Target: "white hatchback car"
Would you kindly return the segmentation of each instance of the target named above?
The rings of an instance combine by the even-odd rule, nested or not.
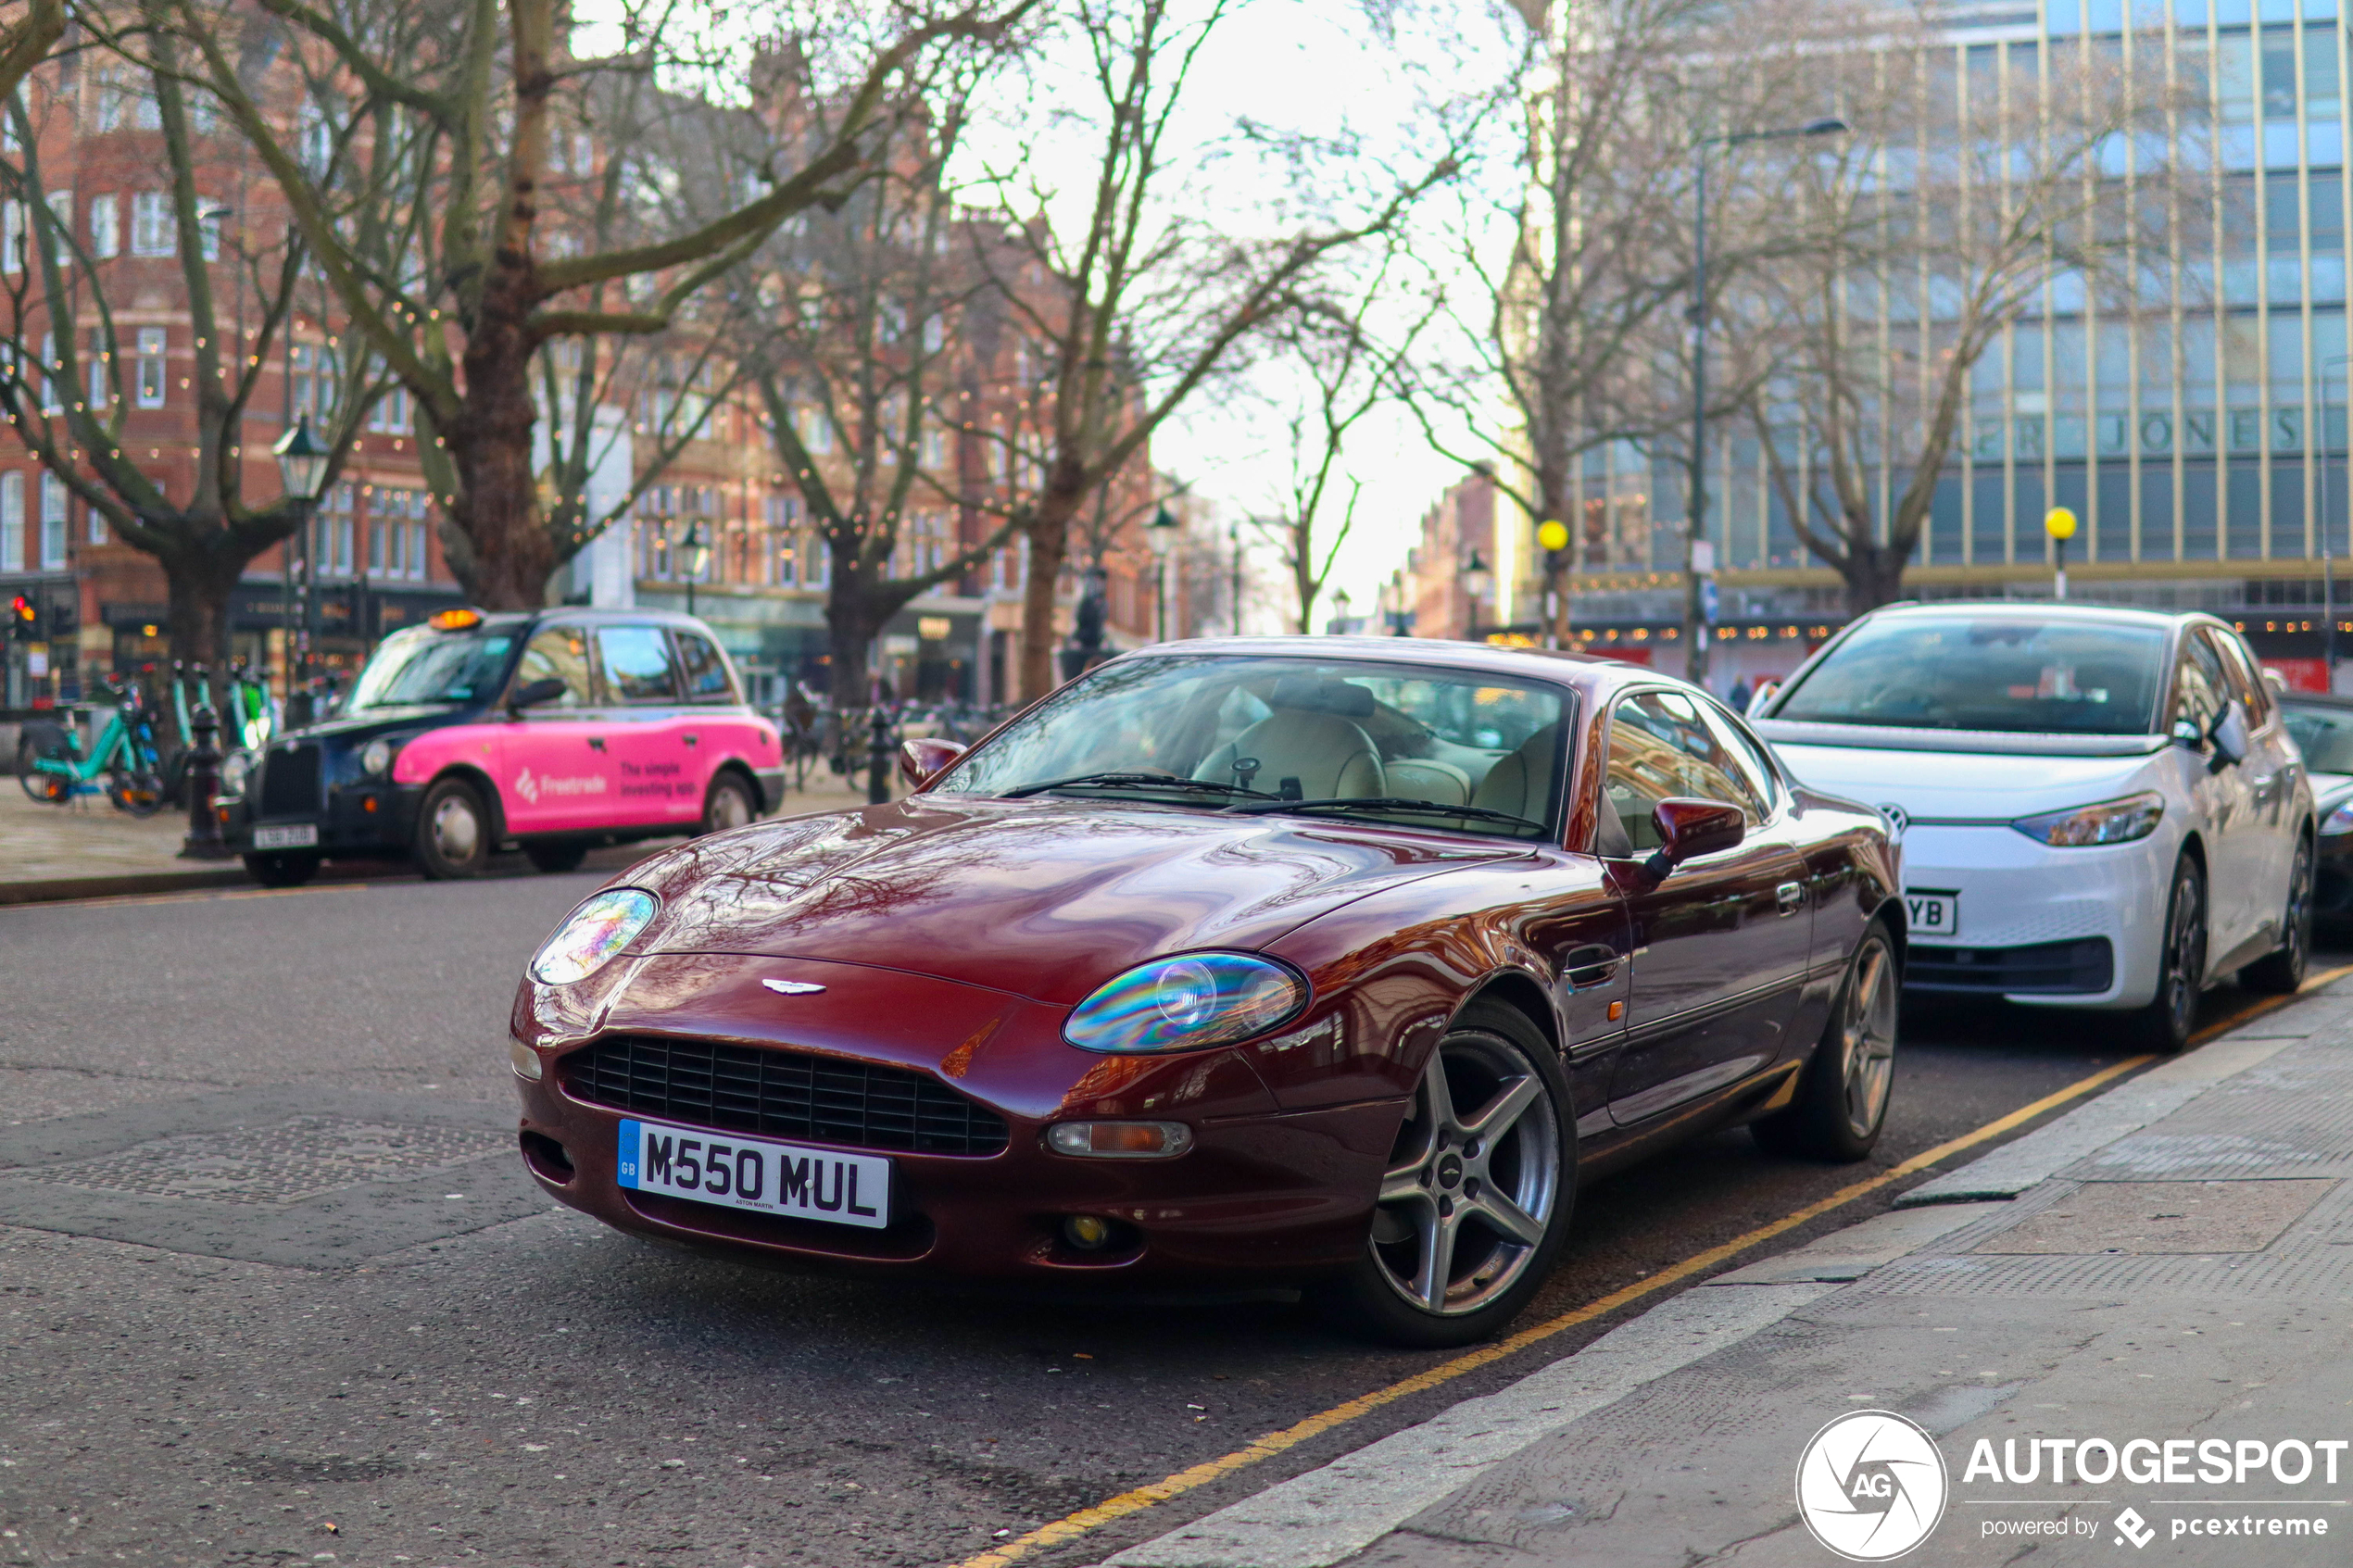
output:
[[[2290,991],[2301,984],[2309,946],[2314,866],[2314,803],[2302,759],[2250,652],[2228,625],[2209,616],[2058,605],[1957,603],[1890,607],[1860,617],[1815,654],[1759,711],[1755,724],[1805,784],[1881,808],[1901,830],[1907,925],[1907,989],[2124,1013],[2145,1046],[2171,1052],[2187,1044],[2199,991],[2233,972],[2256,990]]]

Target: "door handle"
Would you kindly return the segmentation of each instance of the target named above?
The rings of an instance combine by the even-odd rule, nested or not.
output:
[[[587,737],[587,744],[591,749],[600,753],[604,752],[606,748],[606,743],[604,738],[600,736]]]
[[[1588,989],[1607,983],[1614,975],[1620,962],[1620,955],[1615,948],[1604,944],[1588,944],[1571,950],[1563,960],[1562,971],[1573,990]]]
[[[683,737],[685,745],[690,747],[698,745],[698,736],[694,734],[686,734]]]
[[[1797,912],[1804,903],[1804,885],[1796,881],[1780,884],[1775,891],[1780,913],[1784,916]]]

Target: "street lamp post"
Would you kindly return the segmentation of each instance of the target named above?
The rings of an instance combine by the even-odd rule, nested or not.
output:
[[[1730,147],[1757,142],[1843,133],[1848,128],[1841,119],[1826,118],[1797,126],[1701,137],[1693,144],[1695,201],[1692,304],[1690,311],[1692,396],[1685,574],[1686,596],[1683,631],[1688,679],[1703,684],[1707,674],[1709,648],[1708,620],[1703,599],[1701,546],[1705,536],[1705,365],[1708,305],[1706,279],[1706,184],[1708,151],[1715,146]]]
[[[686,613],[695,614],[695,586],[709,560],[711,546],[702,536],[699,518],[692,518],[682,544],[682,556],[686,573]]]
[[[2353,363],[2353,356],[2339,355],[2324,358],[2322,390],[2321,450],[2321,505],[2320,533],[2323,568],[2324,689],[2334,694],[2335,623],[2334,601],[2333,541],[2329,517],[2331,495],[2330,476],[2328,404],[2325,383],[2327,370]],[[2348,508],[2353,510],[2353,494],[2348,495]]]
[[[1144,529],[1147,541],[1156,559],[1155,597],[1155,636],[1158,641],[1168,641],[1167,572],[1169,560],[1181,531],[1181,524],[1164,504]]]
[[[1469,640],[1478,640],[1481,600],[1486,598],[1493,587],[1493,573],[1475,547],[1463,566],[1462,580],[1469,603],[1467,633]]]
[[[283,493],[296,505],[298,519],[296,533],[303,537],[304,586],[305,608],[298,671],[300,678],[307,680],[316,618],[316,596],[312,571],[311,533],[315,531],[316,508],[332,452],[315,438],[306,415],[271,448],[281,468]],[[287,694],[290,706],[296,688],[297,663],[295,648],[289,647]],[[293,644],[292,627],[286,627],[288,643]]]
[[[1342,635],[1349,631],[1350,611],[1353,607],[1353,597],[1345,588],[1336,589],[1332,596],[1333,618],[1331,622]]]

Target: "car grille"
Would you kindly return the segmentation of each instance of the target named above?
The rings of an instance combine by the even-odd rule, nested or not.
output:
[[[261,771],[259,815],[264,818],[295,815],[316,815],[321,806],[320,750],[314,744],[276,748],[268,753]]]
[[[2097,994],[2113,985],[2113,952],[2108,937],[2083,939],[1998,948],[1979,948],[1912,946],[1906,955],[1906,987],[1922,991],[1988,994]]]
[[[945,1155],[989,1155],[1005,1148],[1010,1135],[1003,1120],[922,1073],[773,1048],[699,1041],[620,1036],[565,1057],[560,1069],[567,1092],[583,1101],[701,1126],[857,1148]]]

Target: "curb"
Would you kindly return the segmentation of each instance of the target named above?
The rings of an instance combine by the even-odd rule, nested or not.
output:
[[[0,883],[0,907],[121,896],[250,885],[254,884],[243,867],[233,863],[224,867]]]

